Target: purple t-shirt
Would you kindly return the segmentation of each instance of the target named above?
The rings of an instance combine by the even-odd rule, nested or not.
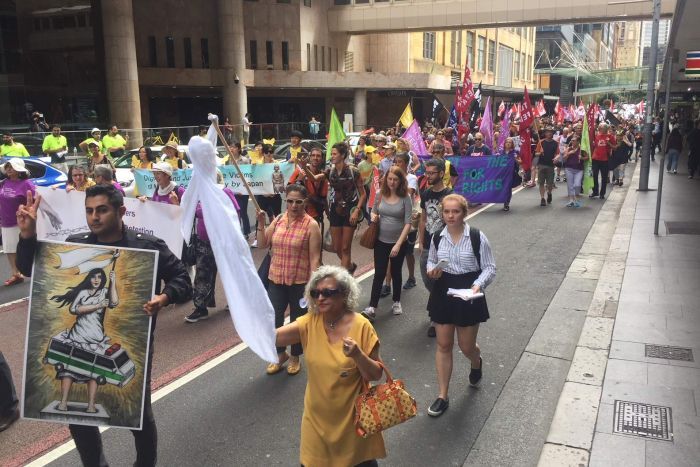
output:
[[[196,227],[196,233],[198,238],[205,241],[209,241],[209,239],[204,222],[203,217],[203,211],[201,207],[201,203],[198,203],[196,208],[195,217],[197,222]],[[235,198],[234,194],[231,189],[227,187],[222,190],[228,195],[232,202],[237,212],[241,210]]]
[[[112,185],[119,191],[121,192],[121,194],[125,196],[125,192],[121,184],[116,181],[112,181]]]
[[[158,192],[157,187],[150,199],[153,201],[167,204],[171,204],[169,193],[165,195],[159,195]],[[179,200],[181,200],[185,190],[183,186],[177,186],[174,190],[176,193]]]
[[[580,159],[581,153],[580,148],[574,153],[569,155],[568,157],[564,162],[564,167],[567,168],[577,170],[584,170],[584,162]]]
[[[21,179],[16,180],[6,179],[0,183],[0,226],[5,227],[13,227],[17,225],[16,214],[20,205],[26,203],[26,197],[27,191],[31,191],[34,195],[36,192],[35,185],[28,179],[23,180]]]

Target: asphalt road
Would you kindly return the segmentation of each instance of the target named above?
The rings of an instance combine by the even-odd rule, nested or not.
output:
[[[10,286],[4,286],[3,282],[12,275],[11,269],[6,254],[3,252],[0,256],[0,305],[20,299],[28,296],[30,287],[30,282],[27,278],[23,283]]]
[[[450,409],[436,420],[426,415],[426,410],[437,394],[434,360],[435,341],[424,334],[428,323],[425,307],[428,295],[422,284],[402,295],[404,314],[397,317],[390,314],[390,298],[381,299],[375,326],[382,342],[381,354],[395,376],[405,381],[408,390],[418,401],[419,417],[385,432],[388,457],[380,463],[393,466],[462,465],[505,384],[595,219],[602,201],[586,199],[583,209],[565,209],[566,184],[559,184],[552,207],[542,208],[534,188],[524,190],[514,196],[509,213],[502,212],[498,204],[469,220],[486,234],[494,249],[498,271],[496,279],[487,291],[491,319],[481,327],[479,338],[484,360],[484,379],[481,388],[473,389],[467,386],[469,363],[455,348],[455,364],[450,392]],[[249,351],[245,350],[161,399],[154,406],[159,428],[159,463],[163,465],[194,466],[207,465],[298,466],[298,449],[306,370],[293,378],[281,373],[272,377],[265,374],[265,364]],[[135,458],[131,433],[111,428],[103,434],[107,456],[111,465],[130,465]],[[71,466],[79,464],[78,454],[74,450],[50,465]],[[362,281],[363,306],[367,304],[372,277]],[[513,423],[518,424],[518,413],[513,413]],[[168,348],[157,348],[156,352],[168,352]]]

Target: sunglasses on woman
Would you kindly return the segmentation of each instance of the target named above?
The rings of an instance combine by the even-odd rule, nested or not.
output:
[[[329,298],[339,294],[341,289],[337,288],[326,288],[324,289],[312,289],[309,293],[312,298],[316,299],[320,296],[327,298]]]
[[[303,204],[305,200],[299,199],[288,199],[285,201],[289,204],[299,205]]]

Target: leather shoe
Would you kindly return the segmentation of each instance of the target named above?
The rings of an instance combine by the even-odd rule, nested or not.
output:
[[[18,408],[17,408],[7,416],[0,418],[0,432],[4,431],[10,427],[20,416],[20,412]]]

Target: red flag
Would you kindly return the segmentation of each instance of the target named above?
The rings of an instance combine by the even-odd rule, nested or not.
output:
[[[518,113],[518,108],[515,103],[513,103],[510,110],[510,114],[514,117],[517,117]]]
[[[471,103],[475,97],[473,89],[473,83],[472,83],[470,70],[468,66],[465,66],[464,79],[462,85],[461,95],[455,105],[458,115],[468,112],[470,107]]]
[[[596,104],[591,104],[588,109],[586,116],[587,121],[588,125],[590,141],[593,142],[594,140],[596,124],[595,125],[596,115]]]
[[[527,89],[525,86],[522,107],[520,114],[521,115],[520,130],[527,129],[533,124],[534,120],[534,115],[532,106]]]
[[[555,107],[554,111],[555,115],[558,115],[560,113],[561,109],[560,100],[558,99],[556,104]]]
[[[530,172],[532,165],[531,140],[530,131],[529,127],[524,129],[523,130],[522,126],[519,132],[521,144],[520,145],[520,155],[522,163],[521,162],[522,169],[526,172]]]
[[[537,110],[538,116],[541,117],[545,115],[546,114],[546,110],[545,108],[543,99],[540,99],[539,103],[538,101]]]
[[[578,113],[574,107],[573,104],[570,104],[569,107],[569,113],[570,117],[574,123],[578,121],[579,120]]]
[[[502,100],[499,106],[498,111],[498,116],[502,118],[506,110],[505,104],[504,104],[503,100]]]
[[[642,100],[636,105],[636,109],[638,114],[643,114],[645,110],[645,104],[644,100]]]

